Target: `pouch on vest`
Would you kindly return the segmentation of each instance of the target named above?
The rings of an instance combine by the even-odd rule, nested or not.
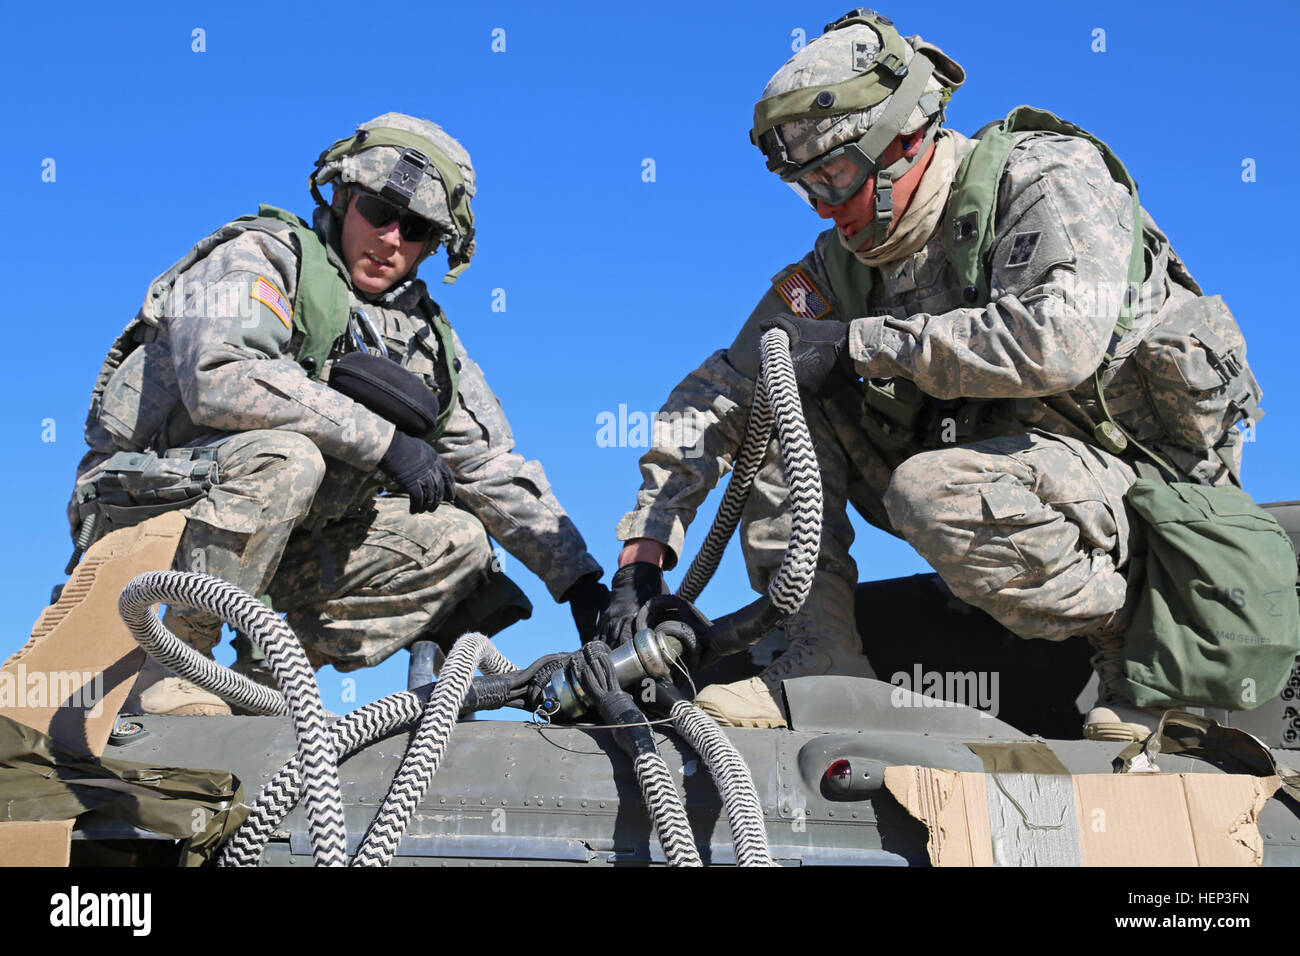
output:
[[[1297,600],[1297,560],[1291,541],[1275,519],[1235,486],[1212,486],[1140,478],[1129,491],[1125,500],[1147,539],[1145,578],[1125,638],[1127,688],[1137,706],[1191,704],[1246,711],[1276,696],[1288,682],[1300,644],[1300,604]]]
[[[137,322],[127,340],[131,350],[96,391],[87,421],[87,439],[94,446],[91,433],[96,424],[107,432],[116,448],[134,451],[152,447],[163,431],[173,411],[181,402],[180,391],[170,357],[163,345],[156,344],[157,329],[143,322]]]
[[[864,382],[861,421],[864,430],[875,445],[884,451],[897,453],[911,447],[915,441],[915,434],[925,396],[914,383],[907,379],[896,378],[885,380],[868,380]]]
[[[177,448],[160,455],[152,452],[118,452],[105,461],[95,477],[79,486],[76,492],[79,511],[84,521],[92,513],[99,513],[115,528],[130,526],[153,516],[193,505],[220,481],[215,445],[201,448]]]
[[[74,551],[65,569],[65,574],[71,574],[83,553],[108,531],[131,526],[162,513],[182,509],[198,502],[220,479],[216,457],[217,445],[204,447],[172,449],[161,456],[150,451],[124,451],[115,453],[95,469],[94,476],[75,487],[74,496],[78,519],[74,535]]]
[[[331,370],[329,382],[331,387],[389,421],[411,437],[423,437],[436,427],[440,411],[438,401],[423,379],[386,357],[359,352],[349,352],[336,361]]]
[[[1146,388],[1152,413],[1172,444],[1200,452],[1215,448],[1229,428],[1245,417],[1257,422],[1262,415],[1258,408],[1261,391],[1245,359],[1245,340],[1236,321],[1220,296],[1194,298],[1175,310],[1171,316],[1148,333],[1131,358]],[[1121,424],[1125,424],[1123,415],[1116,415]]]

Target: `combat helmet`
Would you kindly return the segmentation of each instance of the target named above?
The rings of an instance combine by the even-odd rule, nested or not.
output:
[[[470,202],[475,193],[475,173],[465,148],[436,124],[400,113],[387,113],[360,125],[354,134],[339,140],[321,153],[309,178],[311,192],[318,204],[329,205],[318,190],[320,185],[331,182],[360,185],[390,202],[437,224],[441,230],[440,242],[446,247],[449,272],[443,282],[452,282],[467,268],[475,250],[473,218]],[[425,256],[437,248],[434,242]]]
[[[767,157],[767,165],[815,207],[817,199],[836,206],[851,198],[874,173],[876,180],[874,229],[864,229],[848,243],[855,251],[873,237],[877,245],[886,238],[893,216],[892,183],[924,155],[942,122],[946,103],[965,78],[964,69],[940,50],[917,36],[902,38],[889,18],[861,7],[826,25],[824,32],[791,58],[769,81],[755,109],[750,139]],[[885,149],[896,138],[926,129],[922,149],[884,168],[878,164]]]

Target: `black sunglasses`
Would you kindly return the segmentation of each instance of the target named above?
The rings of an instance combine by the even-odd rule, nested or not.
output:
[[[396,220],[403,240],[413,242],[424,242],[437,237],[442,231],[437,224],[414,213],[402,209],[376,195],[357,190],[356,209],[370,225],[380,229]]]

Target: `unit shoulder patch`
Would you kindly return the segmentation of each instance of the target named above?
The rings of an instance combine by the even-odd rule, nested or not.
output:
[[[995,247],[992,261],[995,273],[1001,270],[1008,292],[1017,293],[1040,280],[1052,268],[1075,261],[1075,249],[1055,202],[1050,194],[1043,194],[1027,208],[999,239]]]
[[[272,283],[259,275],[250,292],[250,297],[260,302],[276,315],[286,328],[292,328],[291,318],[292,310],[287,300]]]
[[[1041,235],[1039,231],[1019,233],[1013,236],[1011,252],[1006,263],[1006,267],[1015,267],[1025,265],[1031,260],[1033,252]]]
[[[828,296],[818,288],[802,267],[797,267],[783,277],[779,275],[774,283],[777,291],[795,316],[804,318],[819,319],[831,312]]]

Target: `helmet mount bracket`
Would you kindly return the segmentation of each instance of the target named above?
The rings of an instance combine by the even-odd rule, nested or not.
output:
[[[380,195],[397,206],[404,209],[408,208],[423,175],[430,163],[430,158],[418,150],[408,147],[404,151],[389,176],[387,181],[380,191]]]

